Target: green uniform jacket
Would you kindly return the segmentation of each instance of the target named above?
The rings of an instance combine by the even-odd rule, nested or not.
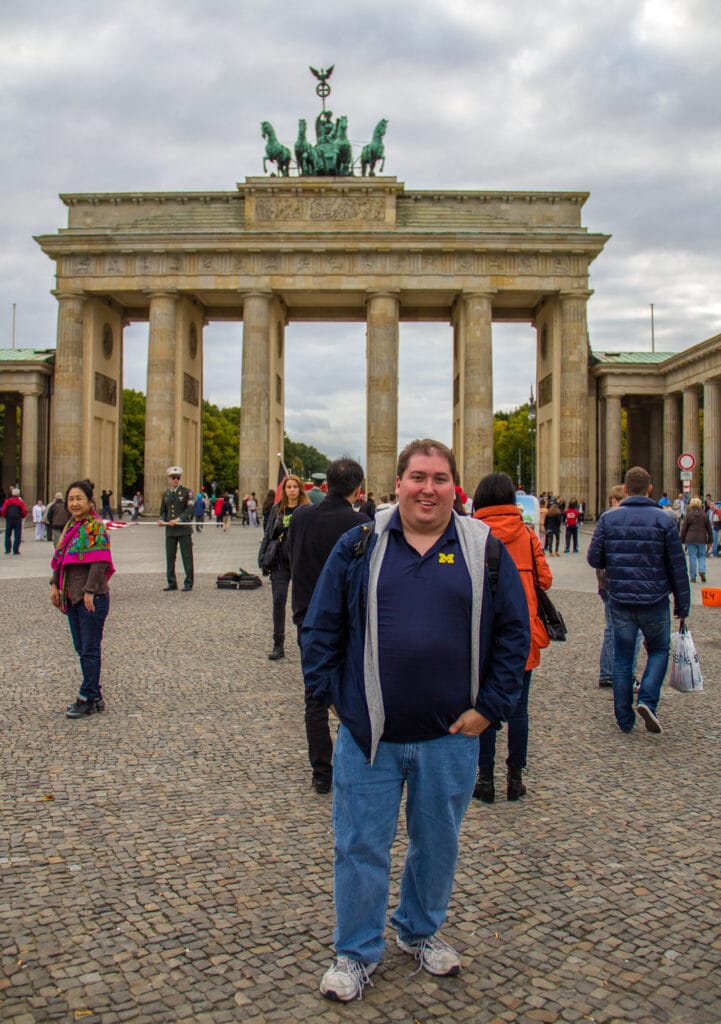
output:
[[[189,526],[192,530],[194,494],[189,488],[180,485],[173,489],[167,489],[164,493],[161,500],[159,518],[166,523],[176,518],[185,524],[166,528],[167,535],[187,536]]]

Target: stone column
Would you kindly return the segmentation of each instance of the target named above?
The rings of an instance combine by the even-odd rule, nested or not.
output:
[[[10,490],[18,481],[17,452],[17,410],[18,404],[15,398],[7,397],[4,402],[4,415],[2,465],[2,475],[0,481],[7,495],[11,494]]]
[[[492,363],[492,293],[464,293],[461,299],[463,311],[461,320],[463,335],[461,342],[463,356],[460,371],[460,391],[462,396],[461,443],[462,454],[460,471],[464,488],[471,494],[482,477],[493,470],[493,386]]]
[[[693,388],[685,388],[682,394],[683,400],[682,443],[683,451],[693,454],[696,460],[696,467],[693,472],[689,494],[692,496],[700,494],[701,486],[701,469],[700,462],[701,452],[700,448],[699,393]]]
[[[58,323],[54,378],[53,406],[51,436],[50,467],[50,492],[64,491],[71,482],[81,476],[84,429],[89,426],[83,422],[83,410],[86,404],[83,392],[83,328],[84,298],[82,294],[58,292]]]
[[[176,461],[176,404],[178,400],[176,381],[176,335],[177,295],[171,291],[152,294],[150,300],[145,433],[144,494],[146,512],[156,514],[159,509],[160,499],[165,488],[167,467]]]
[[[704,433],[703,456],[703,493],[710,493],[714,501],[721,501],[721,382],[717,380],[709,380],[704,383]]]
[[[31,393],[23,395],[21,434],[21,483],[24,496],[34,504],[36,497],[41,496],[38,490],[40,473],[39,455],[40,451],[39,418],[39,393]]]
[[[621,408],[621,396],[607,395],[605,401],[605,470],[604,493],[600,494],[598,504],[600,509],[608,508],[608,495],[612,486],[623,483],[622,451]]]
[[[586,314],[588,291],[562,292],[560,296],[561,312],[561,347],[559,364],[560,376],[560,417],[559,494],[566,499],[588,500],[589,477],[588,464],[588,363],[589,357]]]
[[[650,406],[648,413],[649,461],[648,468],[653,485],[652,495],[658,500],[662,494],[661,484],[663,477],[663,441],[664,431],[662,403],[658,400],[654,400]]]
[[[679,491],[679,472],[677,464],[678,457],[681,453],[681,421],[678,394],[664,395],[663,406],[663,482],[657,497],[665,491],[672,502]]]
[[[270,358],[271,292],[257,291],[247,293],[244,297],[239,462],[239,487],[241,500],[244,494],[254,492],[260,502],[268,487],[270,396]]]
[[[367,384],[366,471],[367,489],[379,493],[395,493],[395,473],[398,449],[398,394],[399,300],[397,295],[389,293],[373,293],[368,295],[366,344],[367,364]]]

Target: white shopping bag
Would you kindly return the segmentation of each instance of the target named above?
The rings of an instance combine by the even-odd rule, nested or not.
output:
[[[698,657],[692,636],[682,619],[678,632],[672,633],[671,656],[671,668],[669,678],[669,686],[682,693],[703,691],[703,680]]]

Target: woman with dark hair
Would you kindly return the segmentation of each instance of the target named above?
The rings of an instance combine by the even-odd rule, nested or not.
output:
[[[67,615],[73,644],[80,661],[82,680],[77,700],[66,708],[66,716],[72,720],[105,710],[100,683],[102,634],[109,607],[109,580],[114,571],[108,534],[102,519],[95,510],[93,497],[94,485],[87,479],[70,484],[65,496],[65,504],[70,517],[56,545],[51,564],[50,598],[53,605]]]
[[[548,508],[545,519],[545,550],[549,556],[554,554],[553,547],[554,537],[555,539],[555,556],[560,557],[559,549],[562,514],[561,508],[557,499],[554,499]]]
[[[552,583],[552,575],[535,532],[523,522],[521,509],[516,504],[516,494],[512,480],[506,473],[491,473],[480,481],[473,499],[474,517],[486,522],[495,537],[502,541],[518,569],[528,605],[531,628],[531,643],[523,677],[523,688],[518,704],[508,720],[507,799],[516,801],[527,792],[521,775],[526,765],[529,727],[528,706],[532,670],[540,663],[540,651],[549,645],[549,638],[545,628],[537,613],[538,609],[535,586],[548,590]],[[497,730],[490,726],[479,736],[479,774],[473,796],[491,804],[495,800],[494,771],[495,751]]]
[[[269,544],[277,540],[275,557],[269,569],[264,569],[264,574],[269,572],[270,577],[273,606],[273,649],[268,658],[275,661],[284,657],[285,618],[287,597],[291,575],[287,536],[292,516],[297,508],[310,503],[301,479],[295,475],[290,475],[284,480],[281,500],[273,506],[264,524],[264,535],[259,552],[259,566],[263,568],[261,560]]]

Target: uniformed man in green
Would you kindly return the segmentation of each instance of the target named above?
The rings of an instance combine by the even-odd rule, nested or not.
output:
[[[193,589],[194,575],[192,537],[193,508],[194,496],[191,490],[181,485],[182,469],[177,466],[172,466],[167,469],[168,487],[161,498],[159,526],[165,527],[166,568],[167,584],[164,591],[174,591],[178,589],[175,568],[178,545],[180,549],[185,576],[183,591],[189,591]]]

